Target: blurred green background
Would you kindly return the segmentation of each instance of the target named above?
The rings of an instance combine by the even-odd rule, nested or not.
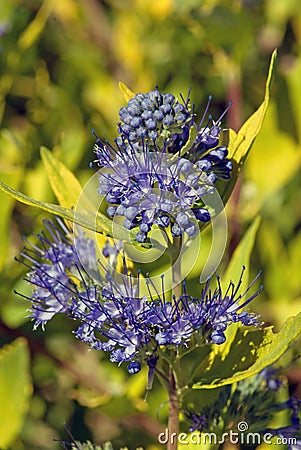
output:
[[[88,165],[93,158],[93,127],[102,138],[114,139],[119,108],[125,103],[117,85],[120,79],[136,92],[145,92],[157,85],[163,91],[186,95],[188,88],[192,88],[191,97],[200,118],[209,94],[213,94],[212,113],[217,118],[230,100],[234,101],[224,124],[238,130],[244,121],[261,103],[270,56],[274,48],[279,48],[278,71],[267,116],[262,130],[252,150],[242,177],[227,206],[229,233],[228,246],[219,273],[225,268],[230,256],[254,217],[260,213],[261,221],[251,259],[251,276],[263,269],[264,293],[252,306],[265,320],[279,329],[286,318],[300,311],[301,249],[301,180],[300,175],[301,151],[301,8],[299,0],[59,0],[0,0],[0,180],[30,196],[45,201],[55,201],[39,156],[40,145],[48,147],[84,182],[92,175]],[[164,393],[157,383],[147,402],[143,402],[146,372],[130,377],[125,369],[109,363],[106,356],[91,352],[71,335],[72,323],[62,317],[55,318],[44,332],[32,332],[32,323],[26,318],[28,302],[13,293],[14,289],[28,295],[31,291],[24,281],[24,268],[13,260],[23,246],[22,237],[41,229],[43,213],[20,204],[0,192],[1,217],[0,224],[0,357],[0,448],[16,450],[61,449],[60,439],[70,441],[66,428],[79,440],[89,439],[99,443],[111,439],[116,446],[127,445],[131,448],[142,444],[150,450],[155,448],[156,439],[167,413]],[[288,370],[290,391],[301,394],[300,365]],[[190,276],[193,281],[199,277],[201,261]]]

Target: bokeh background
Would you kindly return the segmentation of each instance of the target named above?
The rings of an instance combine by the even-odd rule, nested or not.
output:
[[[279,329],[286,318],[300,311],[301,249],[301,180],[300,176],[301,142],[301,8],[299,0],[45,0],[1,0],[0,5],[0,180],[30,196],[43,201],[55,201],[39,156],[39,148],[46,145],[85,183],[92,174],[88,163],[93,160],[93,127],[102,138],[114,139],[119,109],[125,102],[117,84],[120,79],[136,92],[145,92],[157,86],[163,91],[186,95],[188,88],[192,88],[191,97],[200,118],[209,94],[213,95],[211,112],[217,119],[231,99],[233,103],[224,124],[237,130],[262,101],[270,56],[275,47],[279,50],[277,77],[273,86],[271,103],[261,132],[248,159],[243,175],[227,206],[229,233],[227,250],[219,270],[221,274],[240,239],[256,215],[262,216],[251,257],[251,275],[263,270],[264,292],[252,307],[263,316],[263,320]],[[0,442],[0,448],[16,450],[41,450],[62,448],[59,440],[70,441],[67,430],[78,440],[90,439],[98,443],[110,440],[118,447],[127,445],[131,448],[140,445],[155,450],[156,437],[166,417],[165,395],[156,383],[147,403],[143,400],[145,387],[145,371],[133,377],[109,362],[106,356],[90,351],[72,336],[73,323],[62,317],[55,318],[44,331],[32,331],[32,324],[27,317],[28,302],[15,294],[14,290],[30,296],[30,288],[23,279],[26,269],[13,260],[23,247],[22,237],[41,230],[44,214],[33,208],[27,207],[0,193],[1,216],[0,223]],[[287,370],[290,391],[301,395],[299,362]],[[194,286],[199,274],[196,267],[190,277]],[[286,356],[285,363],[298,353],[297,347]]]

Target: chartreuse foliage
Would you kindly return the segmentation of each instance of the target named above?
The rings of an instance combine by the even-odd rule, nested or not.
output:
[[[39,146],[43,143],[71,170],[76,169],[82,180],[85,176],[87,140],[87,127],[106,132],[108,139],[114,136],[120,100],[115,76],[127,81],[138,92],[150,90],[156,84],[173,93],[183,92],[183,85],[192,86],[193,99],[201,99],[211,92],[219,108],[226,97],[235,101],[231,112],[239,111],[240,101],[233,96],[233,88],[242,91],[244,112],[254,111],[259,103],[267,52],[276,44],[281,50],[277,91],[270,105],[261,131],[244,167],[244,181],[239,204],[231,209],[243,229],[259,212],[263,220],[256,243],[256,257],[253,261],[253,270],[263,269],[264,294],[253,303],[263,320],[281,327],[286,318],[300,311],[301,246],[300,219],[296,205],[300,205],[300,179],[296,175],[300,165],[300,150],[301,90],[300,34],[298,30],[300,15],[299,0],[248,2],[155,0],[149,3],[140,0],[99,2],[51,1],[46,2],[6,0],[0,2],[1,54],[0,115],[4,133],[14,138],[16,158],[10,162],[13,151],[7,140],[1,143],[1,182],[35,199],[49,201],[49,188],[44,166],[37,158]],[[34,401],[18,440],[11,448],[45,449],[54,447],[53,438],[67,438],[62,432],[62,422],[76,423],[71,433],[78,439],[101,442],[105,439],[120,438],[121,427],[117,430],[118,418],[138,412],[127,404],[128,379],[122,367],[116,368],[105,360],[90,370],[100,354],[89,352],[85,364],[81,363],[81,346],[69,342],[69,328],[57,322],[59,328],[48,327],[43,339],[56,358],[52,361],[34,352],[32,362],[36,400],[45,403],[45,410]],[[12,287],[28,295],[11,260],[21,246],[21,236],[41,226],[40,219],[33,221],[39,209],[17,207],[12,215],[16,198],[0,193],[1,211],[0,240],[1,280],[1,319],[10,328],[17,327],[14,305],[24,312],[28,305],[12,297]],[[86,434],[80,433],[77,420],[72,417],[73,394],[89,396],[92,388],[98,394],[97,385],[106,390],[107,405],[89,410],[81,408],[87,430]],[[144,383],[142,379],[142,388],[135,390],[135,397],[154,418],[164,398],[158,384],[154,386],[149,403],[142,401]],[[125,432],[123,444],[132,449],[142,441],[147,449],[153,448],[145,440],[147,434],[144,429]],[[213,397],[219,389],[193,392],[196,397]],[[52,372],[40,380],[37,369],[47,365]],[[57,361],[64,348],[65,354],[63,364],[72,368],[70,375]],[[237,262],[237,273],[228,267],[227,272],[235,283],[241,269]],[[199,276],[201,264],[197,264],[190,278]],[[131,384],[146,374],[141,373],[129,378]],[[238,135],[230,131],[230,141],[234,143]],[[246,267],[243,283],[247,280],[248,264],[241,258]],[[77,215],[77,219],[91,225],[87,218]],[[106,366],[106,371],[102,378],[97,370]],[[189,443],[178,448],[197,448]],[[59,399],[47,394],[58,391]],[[1,399],[0,404],[5,411],[7,403]],[[69,209],[74,205],[63,205],[59,199],[60,206]],[[112,383],[111,392],[107,386],[107,379]],[[206,231],[202,236],[202,245],[206,238]],[[106,434],[102,435],[102,425]]]
[[[29,405],[29,401],[31,393],[31,382],[29,372],[29,354],[26,341],[22,338],[19,338],[11,344],[5,346],[0,349],[0,402],[1,406],[0,411],[0,448],[4,450],[8,448],[15,440],[21,428]]]
[[[76,179],[62,163],[58,162],[50,152],[43,148],[41,152],[43,161],[52,187],[60,203],[65,205],[61,206],[43,202],[28,197],[4,184],[0,182],[0,189],[17,200],[28,205],[37,207],[43,210],[57,215],[65,219],[78,224],[88,229],[104,234],[108,236],[112,236],[112,221],[93,207],[90,211],[90,205],[88,200],[84,200],[84,204],[88,207],[83,211],[78,211],[74,209],[81,194],[80,184]],[[266,89],[264,101],[258,109],[244,124],[238,134],[230,129],[229,153],[234,165],[230,181],[226,185],[220,195],[225,205],[233,189],[240,172],[241,168],[245,161],[249,151],[261,127],[268,104],[272,80],[275,69],[276,59],[277,54],[275,50],[271,59],[270,67],[266,84]],[[128,241],[130,234],[121,226],[114,224],[114,237],[121,240]],[[120,87],[126,99],[131,98],[132,94],[131,90],[121,83]]]
[[[43,146],[40,151],[41,157],[48,176],[51,187],[58,200],[59,204],[67,208],[75,208],[75,207],[82,192],[82,187],[73,173],[48,150]],[[87,210],[92,212],[94,210],[93,205],[86,197],[85,200],[85,206]]]
[[[128,86],[126,86],[123,82],[119,82],[119,88],[124,97],[126,102],[127,102],[136,95],[135,94]]]
[[[82,443],[78,441],[76,441],[72,444],[71,445],[71,450],[114,450],[114,448],[110,442],[106,442],[100,446],[101,445],[94,445],[89,441]],[[126,447],[121,447],[123,448],[119,450],[128,450],[128,448]],[[135,450],[142,450],[142,448],[140,447]]]
[[[13,209],[14,203],[13,198],[3,194],[4,193],[0,193],[1,210],[0,233],[0,270],[1,270],[6,260],[9,247],[10,241],[7,236],[10,224],[11,214]],[[2,180],[4,180],[11,185],[15,187],[19,187],[19,186],[23,172],[22,168],[16,167],[6,167],[4,171],[2,167],[0,170],[0,175]]]
[[[298,337],[301,332],[301,312],[297,316],[289,318],[278,333],[273,333],[272,327],[258,330],[251,330],[237,329],[234,339],[228,338],[226,342],[220,346],[215,346],[211,353],[203,360],[202,365],[203,370],[199,370],[198,382],[192,386],[196,389],[209,389],[222,386],[236,382],[253,375],[259,372],[279,359],[285,352],[293,341]]]
[[[225,343],[221,345],[213,347],[210,353],[205,355],[202,361],[195,371],[196,379],[192,380],[193,388],[198,389],[210,389],[222,386],[236,382],[253,375],[259,372],[279,359],[285,352],[293,341],[298,337],[301,332],[301,313],[294,317],[289,318],[278,333],[273,333],[271,326],[263,329],[243,329],[236,324],[232,324],[227,331],[227,339]],[[222,281],[225,286],[231,281],[238,280],[242,266],[248,267],[250,257],[259,223],[259,218],[257,218],[247,231],[236,249],[232,257]],[[242,294],[248,286],[248,276],[245,272],[240,291]]]
[[[251,253],[252,252],[256,236],[260,223],[260,217],[256,217],[237,246],[229,263],[221,281],[222,285],[226,288],[230,281],[238,280],[240,276],[243,267],[245,267],[245,270],[240,290],[241,292],[245,291],[249,284],[249,264]]]
[[[294,318],[290,318],[278,334],[273,334],[271,327],[263,330],[242,330],[234,324],[228,333],[228,338],[225,343],[219,346],[214,346],[211,352],[204,357],[201,364],[195,372],[199,377],[193,388],[205,388],[209,389],[238,381],[249,376],[253,375],[274,362],[283,354],[290,344],[299,334],[301,330],[301,315]],[[19,201],[57,215],[69,221],[108,236],[112,236],[113,222],[97,210],[86,196],[79,182],[71,172],[46,148],[41,148],[41,155],[48,177],[51,186],[58,200],[60,205],[45,203],[28,197],[2,183],[0,186],[2,190]],[[272,56],[267,80],[264,101],[258,109],[245,123],[237,134],[231,129],[229,135],[229,154],[234,166],[231,176],[230,182],[226,183],[221,195],[224,203],[228,200],[233,188],[252,145],[262,125],[269,101],[270,91],[276,63],[276,51]],[[224,280],[225,286],[230,280],[234,281],[238,279],[243,265],[247,266],[260,219],[256,219],[237,248],[229,265]],[[132,235],[121,226],[114,224],[114,237],[127,242]],[[133,92],[121,82],[119,86],[127,101],[133,96]],[[249,278],[245,275],[241,288],[242,293],[247,286]],[[76,208],[80,199],[81,209]],[[196,138],[191,133],[190,140]],[[186,148],[191,144],[188,140]]]
[[[262,126],[269,102],[272,84],[275,74],[277,59],[277,51],[275,50],[272,55],[266,83],[264,100],[260,106],[241,127],[238,133],[231,129],[229,131],[229,142],[228,144],[229,156],[233,164],[233,169],[231,173],[231,178],[229,182],[225,184],[221,192],[221,196],[225,204],[229,198],[252,146]]]
[[[42,158],[51,186],[59,201],[60,205],[44,202],[31,198],[1,182],[0,183],[0,189],[7,194],[24,204],[40,208],[40,209],[60,217],[68,221],[73,222],[87,229],[102,233],[108,236],[112,236],[113,230],[113,222],[100,212],[96,210],[92,203],[84,197],[79,181],[76,178],[51,152],[44,148],[41,151]],[[129,240],[129,232],[114,222],[114,238],[126,241]],[[85,206],[84,210],[78,211],[75,206],[81,197],[81,206]]]

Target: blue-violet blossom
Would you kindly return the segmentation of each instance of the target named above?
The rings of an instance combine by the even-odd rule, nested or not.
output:
[[[150,278],[143,278],[139,271],[137,279],[129,274],[126,267],[119,281],[107,270],[105,279],[101,279],[98,271],[99,265],[96,259],[94,242],[83,235],[78,236],[74,239],[64,236],[63,231],[68,232],[62,224],[59,231],[51,221],[45,221],[49,236],[44,233],[38,236],[43,248],[33,245],[22,252],[25,263],[31,270],[26,280],[33,285],[31,317],[35,321],[34,328],[45,325],[56,313],[63,313],[77,320],[81,323],[74,335],[92,348],[109,352],[111,361],[119,363],[128,362],[129,373],[135,373],[139,371],[142,363],[146,363],[150,370],[154,370],[161,348],[171,348],[176,350],[178,346],[188,347],[191,343],[206,344],[210,343],[221,344],[226,340],[225,331],[231,323],[238,322],[246,326],[258,325],[258,316],[243,309],[260,292],[258,291],[245,300],[241,300],[249,290],[239,295],[238,293],[242,280],[242,274],[237,286],[231,282],[224,294],[218,278],[218,286],[213,292],[210,288],[210,278],[206,283],[199,298],[192,297],[187,293],[185,281],[183,285],[183,294],[171,301],[165,298],[164,277],[162,277],[162,295],[157,290]],[[148,295],[141,295],[142,283],[146,285]]]
[[[218,179],[229,180],[233,163],[227,158],[228,152],[226,146],[218,144],[221,131],[221,120],[228,108],[216,122],[209,115],[208,122],[204,125],[211,98],[210,97],[202,119],[199,124],[195,123],[193,110],[189,106],[189,98],[182,104],[171,94],[161,94],[157,89],[144,94],[138,94],[130,100],[128,105],[120,109],[119,137],[115,140],[115,146],[103,141],[98,137],[95,145],[96,163],[99,168],[100,194],[104,195],[108,204],[107,212],[110,217],[119,216],[124,218],[123,225],[129,229],[137,229],[136,240],[141,243],[146,241],[153,225],[170,229],[173,236],[187,235],[192,236],[197,232],[196,221],[208,222],[211,217],[204,197],[215,192],[214,182]]]
[[[277,401],[277,392],[284,381],[275,375],[281,371],[279,369],[269,366],[255,376],[240,381],[234,386],[225,386],[221,391],[218,398],[212,403],[204,406],[200,412],[196,412],[191,406],[185,411],[185,416],[188,422],[190,432],[198,431],[203,432],[214,432],[218,437],[222,437],[224,433],[232,429],[242,421],[248,425],[248,432],[255,434],[259,437],[264,435],[276,436],[280,437],[288,442],[296,441],[296,445],[289,446],[290,449],[298,448],[298,438],[300,439],[301,426],[300,421],[300,412],[301,400],[295,397],[291,397],[286,401],[279,403]],[[290,424],[286,426],[277,428],[269,428],[268,426],[274,417],[275,413],[287,410],[290,412]]]

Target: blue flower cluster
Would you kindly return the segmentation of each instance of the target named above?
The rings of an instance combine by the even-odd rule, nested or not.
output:
[[[93,241],[81,235],[77,237],[76,242],[71,240],[69,231],[60,219],[57,219],[59,227],[49,220],[44,220],[44,224],[47,233],[43,232],[37,236],[40,243],[40,247],[27,240],[28,246],[24,248],[21,254],[23,264],[30,269],[26,279],[34,287],[31,298],[32,306],[30,317],[35,321],[34,330],[40,325],[44,328],[46,323],[58,313],[63,313],[68,314],[69,308],[73,300],[76,296],[81,295],[82,290],[86,292],[88,286],[96,282],[87,273],[87,269],[97,279],[99,275],[97,264],[95,246]]]
[[[228,158],[228,149],[219,143],[219,136],[222,130],[220,124],[221,119],[225,113],[215,123],[209,115],[208,122],[203,126],[211,98],[201,121],[198,125],[191,110],[188,99],[182,104],[177,101],[172,94],[161,94],[157,89],[146,94],[138,94],[130,100],[127,106],[120,109],[119,135],[114,146],[97,138],[95,146],[96,162],[99,167],[99,193],[105,197],[108,204],[107,212],[110,217],[119,216],[123,217],[123,225],[129,229],[137,229],[136,240],[141,243],[146,241],[153,225],[170,229],[173,236],[187,235],[192,236],[197,232],[197,221],[208,222],[211,217],[204,197],[217,191],[214,184],[217,179],[229,180],[233,164]]]
[[[279,403],[277,401],[277,393],[282,385],[283,379],[276,375],[282,370],[269,366],[255,376],[248,378],[237,383],[234,389],[230,386],[224,387],[216,401],[212,404],[205,406],[199,414],[190,408],[184,412],[189,425],[189,431],[211,432],[214,431],[218,437],[222,437],[223,434],[233,428],[233,426],[243,420],[248,426],[248,432],[257,434],[259,438],[264,435],[277,436],[285,439],[289,442],[293,442],[291,439],[297,440],[301,433],[300,412],[301,401],[296,397],[291,397],[286,401]],[[288,410],[290,414],[290,424],[284,427],[276,428],[267,427],[274,417],[275,413]],[[297,442],[296,447],[293,445],[289,446],[290,449],[297,449],[299,444]]]
[[[106,200],[111,204],[106,211],[110,217],[119,216],[124,216],[123,225],[128,229],[137,228],[136,242],[145,242],[152,226],[156,225],[164,228],[171,227],[171,231],[174,236],[179,236],[185,231],[189,237],[196,233],[196,219],[206,222],[211,219],[208,210],[198,203],[204,195],[212,193],[213,186],[209,183],[206,176],[201,172],[197,173],[193,164],[183,158],[173,158],[169,156],[152,153],[133,153],[130,159],[121,154],[117,154],[114,160],[110,161],[110,167],[114,172],[114,177],[109,173],[101,172],[99,193],[106,195]],[[101,155],[104,157],[104,150]]]
[[[186,347],[194,342],[203,345],[208,343],[221,344],[225,341],[225,331],[232,322],[239,322],[245,326],[258,325],[258,317],[254,314],[243,310],[259,291],[243,301],[242,298],[248,291],[238,296],[238,289],[241,283],[241,277],[236,288],[232,282],[224,294],[218,280],[218,287],[212,292],[209,279],[201,293],[200,298],[195,298],[187,294],[185,282],[183,286],[183,295],[170,301],[164,297],[164,278],[162,277],[162,295],[158,292],[150,279],[142,277],[140,272],[135,280],[126,269],[118,282],[108,271],[104,280],[100,278],[96,259],[94,242],[81,235],[74,240],[63,235],[63,231],[68,232],[62,223],[59,231],[51,221],[45,221],[49,236],[44,233],[38,236],[43,248],[33,245],[22,252],[24,262],[31,270],[27,279],[34,287],[31,299],[32,303],[31,316],[35,323],[35,329],[41,324],[42,328],[56,313],[63,313],[82,322],[75,333],[76,337],[89,344],[91,348],[109,352],[111,361],[119,363],[128,362],[129,372],[134,373],[140,370],[141,363],[146,362],[150,368],[154,369],[162,347],[176,348],[180,345]],[[142,287],[146,289],[147,295],[141,295]]]
[[[160,137],[166,138],[175,133],[182,131],[182,127],[187,121],[191,120],[192,114],[188,107],[187,100],[184,105],[179,103],[172,94],[162,94],[156,89],[145,94],[138,94],[133,98],[129,100],[128,105],[120,109],[119,114],[121,121],[118,132],[130,142],[135,142],[138,140],[149,139],[154,141]]]
[[[172,302],[165,299],[164,294],[160,295],[152,284],[151,280],[147,279],[146,283],[149,289],[149,296],[143,296],[139,294],[142,281],[139,277],[136,281],[130,276],[124,276],[121,283],[117,283],[110,275],[99,293],[95,288],[84,296],[78,296],[74,301],[71,307],[71,315],[80,320],[82,324],[75,333],[78,338],[87,343],[94,349],[110,352],[110,360],[119,363],[130,361],[128,368],[131,373],[139,371],[143,361],[149,364],[157,355],[161,346],[175,349],[180,345],[187,347],[192,341],[202,344],[211,343],[220,344],[225,342],[225,329],[233,322],[239,322],[246,326],[258,325],[258,317],[254,314],[241,310],[259,293],[257,292],[241,304],[241,296],[236,296],[236,290],[232,283],[225,296],[220,287],[212,292],[209,288],[209,280],[201,294],[201,298],[190,297],[186,292],[179,298],[174,298]]]

